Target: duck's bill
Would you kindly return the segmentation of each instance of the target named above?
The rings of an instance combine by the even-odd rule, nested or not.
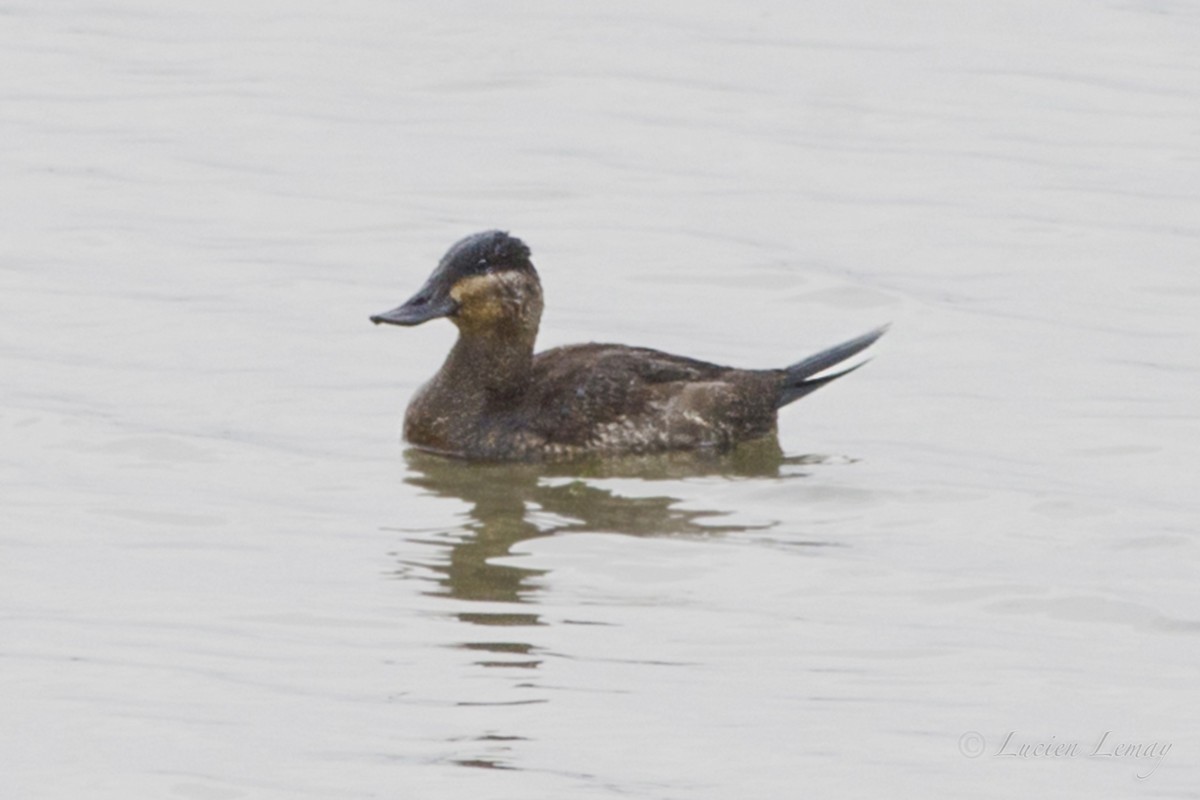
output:
[[[401,306],[386,312],[371,316],[370,320],[376,324],[390,324],[406,326],[414,326],[430,320],[451,315],[458,309],[458,303],[448,296],[440,298],[431,297],[426,292],[421,292]]]

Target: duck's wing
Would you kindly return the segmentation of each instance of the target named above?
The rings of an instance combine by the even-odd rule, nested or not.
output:
[[[532,383],[539,411],[545,421],[571,429],[602,425],[624,418],[637,417],[650,411],[656,395],[655,388],[674,383],[709,380],[725,371],[723,367],[692,359],[675,356],[650,349],[607,344],[582,344],[553,349],[534,356]]]
[[[597,399],[623,397],[642,388],[667,383],[715,380],[735,370],[727,367],[651,349],[621,345],[592,343],[557,348],[537,354],[533,364],[533,384],[546,390],[547,397],[563,393],[576,397],[594,394]]]
[[[593,440],[598,436],[628,437],[628,447],[676,446],[679,437],[689,437],[703,444],[769,428],[773,423],[773,401],[783,374],[779,371],[749,372],[650,349],[615,345],[591,344],[559,348],[535,356],[533,381],[537,421],[533,423],[550,442],[573,443]]]

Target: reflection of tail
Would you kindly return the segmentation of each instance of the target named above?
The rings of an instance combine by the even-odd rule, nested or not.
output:
[[[889,326],[884,325],[868,333],[810,356],[786,368],[786,377],[776,402],[776,409],[786,405],[838,378],[849,373],[862,366],[865,361],[835,373],[818,377],[812,377],[863,351],[877,340],[888,330]]]

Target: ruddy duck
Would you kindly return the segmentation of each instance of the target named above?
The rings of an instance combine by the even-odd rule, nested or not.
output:
[[[467,237],[451,247],[421,289],[402,306],[370,318],[372,322],[411,326],[446,316],[459,328],[459,337],[440,371],[415,394],[406,411],[403,436],[415,447],[451,455],[488,460],[531,460],[568,458],[588,455],[724,448],[775,434],[778,409],[862,365],[815,377],[868,347],[885,332],[886,326],[816,354],[783,369],[753,370],[731,368],[644,348],[595,343],[567,346],[533,354],[543,306],[542,289],[527,246],[504,231],[488,231]]]

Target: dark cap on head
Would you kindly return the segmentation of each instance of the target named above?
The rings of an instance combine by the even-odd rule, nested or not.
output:
[[[490,271],[512,270],[533,270],[529,247],[520,240],[504,231],[492,230],[471,235],[454,244],[439,262],[438,271],[453,280]]]

